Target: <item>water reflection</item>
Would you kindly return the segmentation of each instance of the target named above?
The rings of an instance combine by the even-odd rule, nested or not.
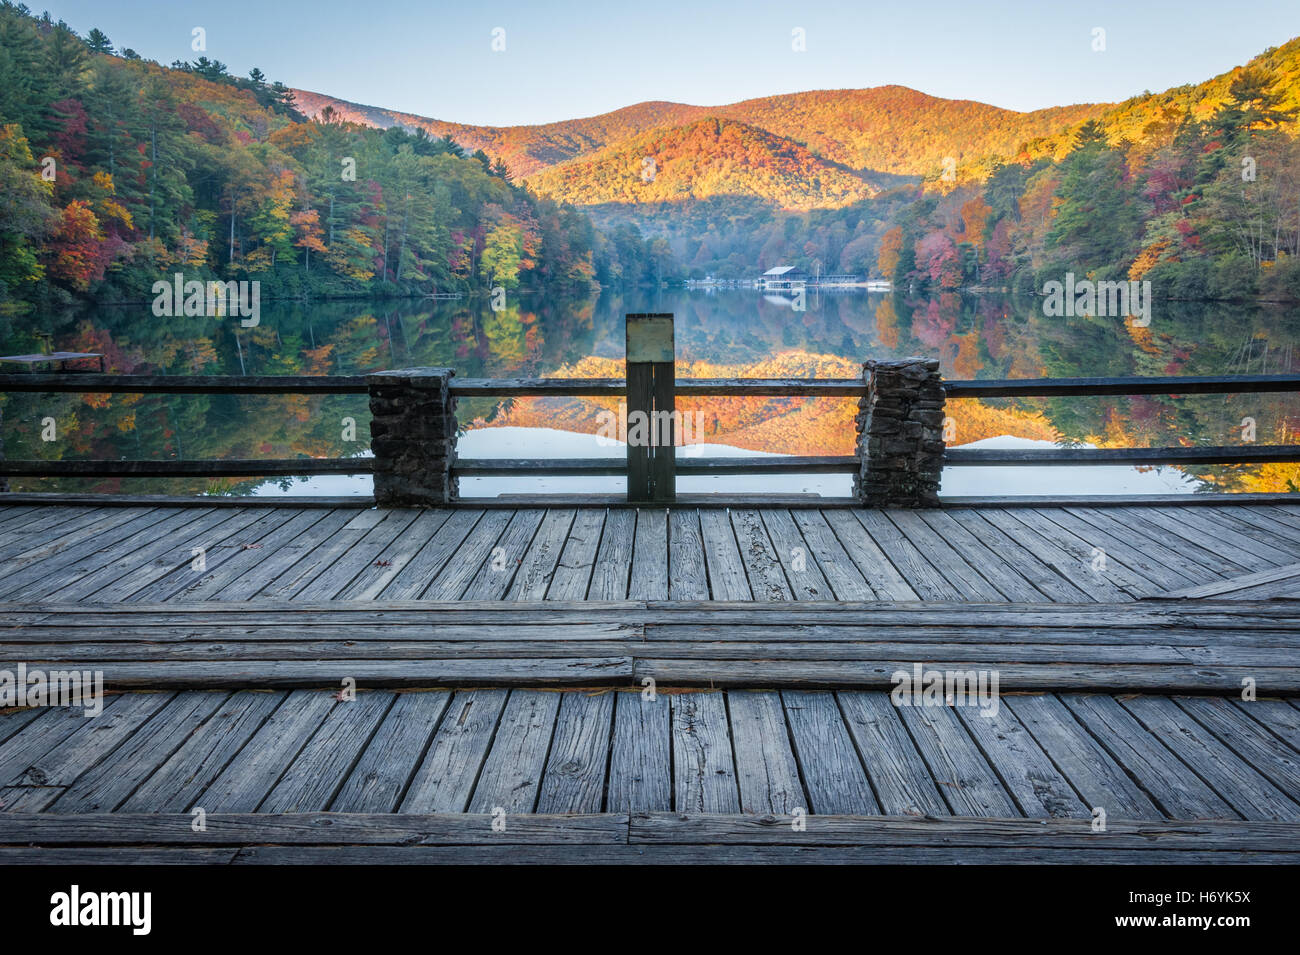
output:
[[[1300,320],[1292,309],[1205,303],[1157,303],[1149,328],[1114,318],[1047,318],[1037,302],[1000,295],[941,295],[931,298],[859,292],[766,296],[756,291],[663,289],[574,300],[542,295],[518,296],[495,312],[486,297],[447,301],[266,303],[256,329],[227,320],[154,317],[148,305],[101,308],[89,313],[49,313],[21,319],[0,318],[0,353],[40,351],[43,335],[54,349],[103,353],[110,371],[126,374],[358,374],[393,366],[451,366],[463,377],[621,376],[624,314],[635,311],[674,312],[680,375],[699,377],[855,377],[864,358],[922,354],[938,357],[947,378],[1248,374],[1295,372]],[[362,451],[367,437],[365,396],[249,396],[11,395],[3,399],[3,450],[9,458],[201,458],[343,456]],[[1032,441],[1103,446],[1247,443],[1247,419],[1257,443],[1293,443],[1300,410],[1292,395],[952,401],[954,445],[1008,436]],[[728,398],[681,402],[682,410],[704,410],[709,442],[766,453],[843,454],[853,449],[852,401]],[[469,429],[546,427],[593,434],[604,403],[574,399],[464,402],[458,414]],[[250,492],[259,482],[237,481],[12,481],[14,489]],[[1294,464],[1245,469],[1192,468],[1195,485],[1247,490],[1286,490],[1298,481]],[[536,447],[516,446],[516,454],[544,454],[546,442],[538,435]],[[54,418],[57,440],[42,441],[43,421]],[[349,441],[347,418],[359,423]]]

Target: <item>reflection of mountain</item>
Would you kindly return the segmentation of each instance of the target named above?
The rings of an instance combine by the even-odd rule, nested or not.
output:
[[[851,399],[710,397],[677,399],[676,409],[700,426],[699,440],[770,453],[817,455],[854,453],[857,403]],[[847,378],[861,375],[861,362],[837,356],[789,350],[764,361],[742,365],[720,364],[703,361],[679,364],[679,378]],[[576,398],[532,398],[515,400],[506,412],[491,420],[474,422],[474,426],[551,428],[596,434],[609,412],[618,415],[618,401]],[[1043,440],[1055,439],[1055,431],[1044,418],[1015,409],[994,409],[972,401],[952,411],[962,441],[1008,434]],[[557,377],[590,378],[623,377],[623,361],[589,357],[555,372]]]

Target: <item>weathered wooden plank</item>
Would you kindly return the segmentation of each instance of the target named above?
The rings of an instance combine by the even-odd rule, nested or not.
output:
[[[1300,563],[1295,563],[1196,586],[1178,590],[1157,596],[1170,599],[1195,599],[1206,598],[1231,599],[1245,595],[1245,599],[1255,599],[1250,593],[1257,585],[1281,583],[1300,599]]]
[[[796,598],[765,526],[760,511],[748,508],[731,510],[730,517],[737,539],[739,552],[747,573],[751,590],[756,601],[788,601]]]
[[[1237,818],[1238,814],[1198,775],[1157,739],[1145,730],[1139,722],[1112,697],[1104,695],[1063,694],[1059,698],[1091,735],[1140,784],[1164,815],[1174,818]]]
[[[195,832],[191,814],[161,813],[121,813],[78,816],[55,816],[31,813],[7,816],[0,822],[0,844],[37,843],[42,846],[129,846],[145,842],[161,846],[236,845],[265,842],[287,845],[566,845],[626,844],[628,828],[627,814],[533,814],[512,817],[504,829],[494,829],[491,815],[467,813],[420,814],[311,812],[307,813],[208,813],[205,830]]]
[[[514,511],[498,510],[484,512],[432,581],[419,577],[413,577],[405,581],[399,580],[396,589],[400,595],[411,600],[452,601],[461,597],[484,567],[491,567],[495,557],[496,566],[513,568],[516,564],[508,559],[503,545],[498,552],[499,542],[514,518]]]
[[[92,540],[67,547],[58,554],[35,561],[15,571],[7,571],[0,585],[0,595],[32,600],[54,593],[101,568],[106,561],[111,547],[114,555],[129,555],[137,549],[159,540],[169,540],[180,528],[211,516],[209,508],[162,510],[158,515],[148,514],[115,528]]]
[[[1058,665],[1090,662],[1104,665],[1185,664],[1240,668],[1250,666],[1300,668],[1300,648],[1284,636],[1273,645],[1259,646],[1245,641],[1209,647],[1189,643],[1156,645],[1131,638],[1125,643],[1072,642],[1031,644],[978,640],[978,633],[964,644],[944,639],[946,634],[934,630],[927,634],[935,643],[884,641],[859,642],[822,635],[839,628],[740,628],[744,641],[718,628],[674,628],[674,637],[648,644],[635,628],[576,627],[540,628],[560,638],[521,639],[512,631],[475,628],[482,638],[445,641],[344,639],[341,633],[328,640],[240,640],[217,643],[191,639],[168,642],[125,641],[85,644],[72,637],[60,642],[0,644],[0,662],[31,660],[46,669],[128,662],[187,663],[271,661],[277,674],[293,676],[289,661],[359,661],[357,665],[390,660],[449,660],[459,664],[469,660],[548,658],[590,659],[609,656],[662,659],[817,661],[928,661],[941,658],[953,663],[985,665],[994,662]],[[215,678],[215,671],[200,667],[199,679]],[[582,639],[586,631],[594,631],[593,639]],[[1099,631],[1102,638],[1116,631]]]
[[[555,730],[535,810],[540,813],[596,813],[601,812],[611,744],[611,731],[616,692],[608,691],[593,694],[575,691],[562,694]]]
[[[384,519],[384,513],[368,509],[357,511],[342,511],[347,520],[331,534],[312,548],[296,555],[297,559],[275,577],[266,582],[258,595],[260,599],[285,602],[312,603],[296,596],[316,578],[328,572],[329,568],[372,530],[376,522]]]
[[[255,811],[296,756],[321,726],[333,708],[341,704],[330,694],[312,691],[293,691],[205,790],[196,803],[207,812],[250,812]]]
[[[268,552],[264,547],[257,556],[256,570],[228,579],[214,580],[212,589],[201,583],[189,593],[188,600],[242,601],[254,599],[268,583],[276,580],[338,533],[354,517],[353,513],[344,509],[330,510],[310,509],[321,515],[318,521]]]
[[[395,694],[376,691],[363,691],[356,694],[355,699],[345,699],[331,710],[312,737],[293,759],[257,808],[262,812],[283,813],[324,810],[328,807],[382,719],[394,702]]]
[[[389,813],[395,810],[451,700],[451,691],[400,692],[328,809],[340,813]]]
[[[231,535],[257,523],[258,514],[249,512],[223,512],[212,509],[186,520],[186,509],[178,510],[148,531],[143,531],[108,551],[97,552],[72,566],[68,577],[61,579],[56,588],[43,584],[28,588],[23,596],[32,599],[118,601],[128,598],[157,578],[167,576],[178,567],[188,567],[192,559],[192,548],[197,546],[214,551],[211,562],[218,563],[217,547]],[[276,524],[288,518],[282,511],[262,512],[263,521],[270,514]]]
[[[364,567],[334,598],[341,600],[364,600],[375,599],[394,581],[397,576],[418,554],[422,552],[449,518],[451,512],[441,509],[427,509],[419,512],[413,521],[391,540],[372,562]]]
[[[616,692],[614,726],[610,758],[607,809],[612,812],[666,811],[672,808],[673,780],[671,749],[670,696],[644,692]]]
[[[1127,599],[1130,595],[1108,579],[1099,566],[1094,569],[1093,562],[1097,557],[1089,548],[1082,552],[1068,550],[1054,540],[1044,537],[1013,515],[1020,509],[1002,509],[979,512],[980,517],[1032,554],[1094,600],[1108,602],[1118,602]]]
[[[667,509],[642,507],[638,509],[633,552],[633,560],[628,592],[628,598],[636,600],[660,599],[665,601],[669,596],[669,538]]]
[[[1073,556],[1085,579],[1090,579],[1095,589],[1098,577],[1136,597],[1142,597],[1161,592],[1163,587],[1147,579],[1130,568],[1115,555],[1105,551],[1094,542],[1091,534],[1081,538],[1064,526],[1049,519],[1043,509],[1019,508],[1009,510],[1009,515],[1055,547]]]
[[[585,598],[591,581],[605,523],[606,510],[585,508],[577,511],[558,562],[545,595],[547,600],[581,600]]]
[[[632,564],[637,514],[632,508],[610,508],[606,515],[604,531],[596,557],[587,596],[592,601],[621,600],[627,598]]]
[[[880,599],[889,600],[917,600],[921,598],[879,547],[852,512],[841,510],[826,510],[821,513],[831,529],[866,581]]]
[[[454,696],[401,802],[400,811],[404,813],[461,812],[465,811],[509,694],[507,690],[472,690],[459,692]]]
[[[810,845],[738,846],[697,845],[579,846],[366,846],[332,847],[257,846],[238,850],[234,864],[339,866],[343,865],[532,865],[831,865],[1066,865],[1099,864],[1191,865],[1295,864],[1296,855],[1286,850],[1272,851],[1117,849],[1052,849],[983,847],[979,848],[814,846]],[[67,853],[58,864],[123,864],[122,849],[47,849],[44,853]],[[169,852],[179,856],[198,851],[182,849],[140,851],[142,861],[163,865]],[[0,862],[23,858],[29,850],[0,850]],[[51,856],[41,856],[38,861],[51,861]],[[191,863],[196,860],[186,857],[178,861]]]
[[[0,788],[0,812],[11,813],[36,813],[46,811],[55,800],[65,791],[64,787],[44,786],[12,786]]]
[[[509,814],[534,812],[550,743],[554,731],[561,698],[556,693],[528,690],[513,690],[510,695],[469,805],[469,812],[496,813],[502,810]]]
[[[841,543],[821,511],[796,509],[791,512],[794,521],[807,544],[812,558],[817,564],[831,590],[831,595],[837,599],[870,600],[875,597],[875,593]]]
[[[1154,581],[1161,581],[1168,587],[1208,582],[1220,579],[1221,574],[1185,557],[1180,548],[1170,546],[1164,531],[1115,519],[1122,509],[1066,507],[1061,512],[1079,521],[1080,531],[1094,527],[1101,546],[1109,550],[1118,546],[1116,553],[1122,553],[1125,545],[1133,552],[1125,559],[1129,565],[1141,570]]]
[[[385,517],[368,529],[363,536],[330,562],[323,571],[290,597],[294,601],[329,600],[336,598],[351,581],[376,562],[387,547],[410,527],[422,512],[411,509],[393,509],[381,512]]]
[[[1185,559],[1194,561],[1217,574],[1230,576],[1271,565],[1266,562],[1262,565],[1250,558],[1242,562],[1241,555],[1217,546],[1212,536],[1148,507],[1129,507],[1116,512],[1115,517],[1125,523],[1130,523],[1154,537],[1158,534]]]
[[[741,810],[747,813],[789,815],[797,809],[807,811],[808,801],[799,778],[799,772],[790,741],[780,694],[773,691],[735,691],[728,694],[728,712],[734,747],[734,755]]]
[[[977,570],[996,590],[999,596],[995,599],[1007,599],[1019,601],[1041,601],[1045,594],[1010,564],[1004,561],[1000,555],[946,513],[941,511],[918,511],[912,518],[922,521],[936,535],[950,546],[971,567]]]
[[[634,813],[629,820],[629,842],[634,845],[774,845],[789,844],[891,847],[1046,848],[1073,848],[1081,851],[1133,849],[1205,850],[1231,852],[1276,850],[1285,844],[1287,853],[1300,853],[1295,839],[1300,833],[1295,823],[1224,820],[1164,821],[1109,819],[1106,832],[1094,832],[1089,819],[1065,818],[1035,819],[951,816],[893,817],[850,815],[820,815],[808,818],[806,831],[793,834],[787,822],[770,816],[666,813]]]
[[[513,513],[508,524],[462,595],[462,599],[479,600],[499,600],[505,597],[530,545],[542,522],[546,512],[538,509],[524,509]]]
[[[694,692],[671,695],[672,743],[674,779],[674,809],[685,812],[740,812],[740,805],[724,696],[720,693]]]
[[[836,596],[814,557],[810,552],[808,544],[788,509],[768,508],[758,512],[771,540],[773,551],[779,560],[794,600],[821,600],[832,599]]]
[[[902,705],[897,709],[931,773],[940,793],[956,816],[988,816],[1009,817],[1019,815],[1019,809],[963,726],[951,707]]]
[[[228,693],[197,691],[177,693],[165,706],[109,755],[75,779],[48,809],[56,813],[110,813],[134,791],[136,787],[180,747],[181,743],[227,701]]]
[[[1196,698],[1184,697],[1175,699],[1177,705],[1255,769],[1295,801],[1300,797],[1300,754],[1269,732],[1226,699],[1205,697]]]
[[[261,660],[125,662],[85,661],[85,668],[103,671],[105,686],[111,689],[301,688],[339,686],[347,677],[366,687],[418,687],[482,685],[486,684],[554,686],[569,685],[600,685],[627,681],[632,673],[631,657],[575,658],[567,655],[555,658],[496,657],[479,659],[457,658],[438,660]],[[1285,679],[1273,679],[1268,685],[1286,688]],[[1269,680],[1269,671],[1260,671],[1262,676]]]
[[[810,811],[816,813],[878,813],[880,808],[833,694],[826,692],[782,691],[782,696],[792,741],[811,804]]]
[[[949,810],[937,789],[930,772],[903,724],[897,709],[886,694],[874,692],[840,692],[837,696],[845,722],[864,764],[883,812],[888,815],[947,815]]]
[[[81,708],[63,707],[40,708],[38,715],[0,745],[0,783],[6,785],[17,782],[28,768],[74,733],[94,722]],[[104,713],[109,713],[120,701],[120,697],[110,697],[104,701]]]
[[[176,750],[120,806],[121,811],[181,812],[190,808],[210,784],[286,698],[286,694],[278,692],[240,691],[229,696],[219,710],[192,732]]]
[[[231,553],[219,552],[219,566],[214,567],[209,553],[205,557],[209,570],[182,588],[171,591],[170,599],[202,600],[227,591],[250,593],[249,583],[239,587],[241,581],[253,578],[259,586],[287,565],[284,555],[299,542],[319,539],[317,525],[323,524],[326,530],[340,526],[338,521],[330,521],[331,512],[312,509],[291,512],[292,517],[261,538],[252,533],[255,527],[233,536],[233,541],[240,549]],[[133,600],[158,599],[158,595],[147,594],[142,590],[131,595]],[[194,555],[182,551],[182,572]]]
[[[708,579],[712,596],[717,599],[734,600],[752,600],[752,594],[728,512],[720,509],[707,509],[700,512],[701,541],[706,561]]]
[[[1245,678],[1257,680],[1262,692],[1300,694],[1300,668],[1222,667],[1164,665],[1024,664],[990,659],[984,667],[999,671],[1002,690],[1044,690],[1135,691],[1176,693],[1233,692]],[[895,684],[893,674],[912,670],[912,661],[809,660],[805,661],[702,659],[670,659],[647,655],[633,659],[633,676],[638,680],[650,678],[663,685],[735,687],[754,686],[805,688],[891,689]],[[942,670],[968,670],[971,663],[944,660],[929,662],[931,668]]]
[[[1250,508],[1216,507],[1205,509],[1203,513],[1209,522],[1222,525],[1232,529],[1234,533],[1263,544],[1291,557],[1285,564],[1300,559],[1300,536],[1295,529],[1283,526],[1254,514]]]
[[[208,581],[231,581],[250,565],[255,565],[261,551],[267,547],[264,538],[285,524],[293,512],[286,510],[235,512],[225,521],[208,531],[192,538],[169,543],[155,565],[146,565],[95,594],[93,599],[107,601],[128,600],[137,601],[179,601],[189,599],[190,588],[198,588]],[[201,560],[197,560],[195,550],[201,550]],[[58,599],[67,599],[61,591]],[[213,511],[218,515],[229,512]],[[250,522],[247,517],[258,518]]]
[[[918,549],[881,511],[859,510],[852,513],[865,529],[877,547],[898,570],[909,586],[923,600],[961,600],[964,594],[932,565]]]
[[[1160,819],[1161,813],[1139,786],[1133,782],[1124,770],[1080,724],[1059,699],[1051,695],[1016,695],[1002,698],[1002,705],[1010,710],[1078,793],[1088,809],[1104,809],[1107,818],[1138,819]]]
[[[369,599],[417,599],[453,558],[468,560],[476,567],[481,560],[471,555],[472,548],[467,544],[469,537],[486,512],[480,510],[458,509],[450,512],[446,519],[411,557],[386,580],[378,592],[366,594]]]
[[[1300,709],[1288,705],[1286,701],[1275,699],[1258,699],[1250,701],[1234,700],[1234,705],[1288,744],[1300,753]]]
[[[8,785],[67,787],[84,772],[92,767],[145,723],[172,698],[169,693],[136,693],[123,695],[97,717],[84,720],[82,725],[57,745],[35,760],[15,778],[3,780]]]
[[[565,546],[566,539],[577,512],[570,509],[547,510],[529,546],[522,557],[505,599],[527,601],[540,601],[545,597]],[[566,599],[561,595],[556,599]]]
[[[898,530],[928,561],[963,598],[978,601],[999,601],[1008,599],[1008,595],[1001,592],[982,575],[981,571],[967,562],[949,541],[940,535],[916,514],[906,510],[890,510],[882,513]]]
[[[475,647],[516,644],[571,644],[642,639],[643,627],[608,623],[544,623],[536,625],[505,622],[499,624],[414,626],[410,625],[304,626],[231,627],[221,625],[123,628],[108,632],[82,627],[42,627],[0,633],[0,660],[107,659],[204,659],[219,658],[270,659],[311,658],[294,648],[312,648],[316,657],[365,657],[368,649],[378,650],[380,656],[417,656],[416,647],[430,650],[459,643]],[[1253,646],[1268,639],[1250,631],[1238,635]],[[1283,630],[1274,636],[1288,647],[1295,642],[1294,635]],[[1097,635],[1115,633],[1125,637],[1133,632],[1098,630]],[[410,644],[411,653],[399,651],[401,644]],[[282,649],[288,656],[276,656]]]
[[[0,585],[0,597],[8,598],[21,594],[32,582],[44,579],[52,573],[101,549],[113,546],[145,527],[162,521],[167,515],[165,508],[135,507],[123,509],[110,509],[101,517],[70,532],[39,535],[31,542],[33,546],[7,557],[0,565],[4,570],[4,581]]]
[[[704,551],[700,535],[699,510],[674,508],[668,511],[668,594],[673,599],[709,599],[710,593]]]
[[[1144,509],[1149,516],[1161,515],[1172,521],[1180,535],[1195,540],[1203,546],[1217,544],[1216,552],[1228,554],[1236,562],[1252,569],[1263,569],[1268,566],[1294,563],[1296,555],[1291,548],[1281,549],[1272,545],[1262,533],[1244,534],[1229,520],[1223,519],[1215,509],[1193,509],[1158,506]]]
[[[1244,818],[1293,820],[1300,817],[1300,806],[1181,710],[1171,699],[1151,696],[1140,696],[1121,701],[1123,706],[1183,761],[1195,767],[1196,772]]]

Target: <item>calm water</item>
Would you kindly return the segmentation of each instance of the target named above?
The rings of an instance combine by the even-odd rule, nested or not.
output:
[[[115,373],[349,374],[416,365],[451,366],[463,377],[621,376],[624,314],[637,311],[673,312],[681,376],[842,377],[858,374],[863,358],[920,354],[940,358],[946,378],[1253,374],[1297,371],[1300,318],[1292,310],[1193,303],[1157,304],[1150,327],[1136,329],[1120,318],[1044,318],[1037,300],[994,295],[918,298],[857,292],[809,293],[803,303],[750,290],[671,290],[570,300],[520,294],[495,313],[485,297],[441,302],[264,303],[259,327],[244,329],[234,320],[154,317],[148,305],[0,320],[0,353],[39,352],[42,331],[57,350],[102,352]],[[5,456],[14,459],[349,456],[363,451],[368,437],[365,396],[288,397],[12,395],[3,404]],[[1247,442],[1270,443],[1293,443],[1300,407],[1293,397],[1261,395],[952,402],[953,444],[1035,442],[1122,446]],[[703,416],[702,442],[751,453],[844,454],[853,449],[852,401],[703,399],[680,405]],[[620,453],[594,444],[601,407],[586,400],[463,402],[460,411],[466,456]],[[1283,464],[1264,469],[1197,468],[1187,470],[1077,469],[1071,480],[1093,490],[1286,489],[1297,468]],[[18,489],[253,492],[261,481],[14,481]],[[1044,492],[1061,490],[1064,474],[1005,470],[989,475],[954,469],[946,493]],[[550,489],[604,489],[605,483],[560,478],[549,482],[466,482],[463,493]],[[332,479],[283,485],[301,492],[365,492],[369,482]],[[844,493],[848,479],[813,480],[794,476],[786,489]],[[358,422],[352,438],[345,419]]]

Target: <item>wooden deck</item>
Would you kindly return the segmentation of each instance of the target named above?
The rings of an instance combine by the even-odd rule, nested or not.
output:
[[[200,499],[188,506],[0,506],[0,600],[87,602],[414,600],[604,601],[631,600],[802,601],[1121,602],[1161,596],[1256,574],[1281,573],[1272,591],[1300,591],[1284,569],[1300,564],[1300,504],[949,507],[915,511],[844,508],[530,508],[375,509],[286,506],[206,506]]]
[[[75,845],[85,858],[120,862],[124,851],[210,853],[219,861],[384,861],[412,846],[426,847],[426,861],[465,861],[467,847],[484,847],[512,861],[579,859],[584,854],[636,862],[635,845],[674,861],[719,845],[732,847],[723,859],[799,855],[817,847],[838,846],[846,861],[887,861],[914,853],[919,861],[1231,861],[1300,859],[1300,709],[1291,701],[1080,694],[1006,695],[992,717],[964,707],[896,707],[885,692],[750,691],[662,693],[476,689],[417,692],[361,691],[353,702],[326,691],[128,693],[111,698],[101,718],[88,720],[69,710],[15,711],[0,717],[0,848],[0,861],[68,861],[54,847]],[[1097,808],[1109,817],[1104,833],[1091,831]],[[206,832],[190,829],[198,809],[205,812]]]
[[[1272,503],[972,506],[906,511],[826,507],[497,507],[383,511],[346,506],[217,505],[0,505],[0,667],[99,670],[111,692],[99,717],[60,707],[0,710],[0,862],[957,862],[1272,862],[1300,860],[1300,545],[1300,504]],[[998,677],[997,705],[896,705],[888,691],[912,667]]]

